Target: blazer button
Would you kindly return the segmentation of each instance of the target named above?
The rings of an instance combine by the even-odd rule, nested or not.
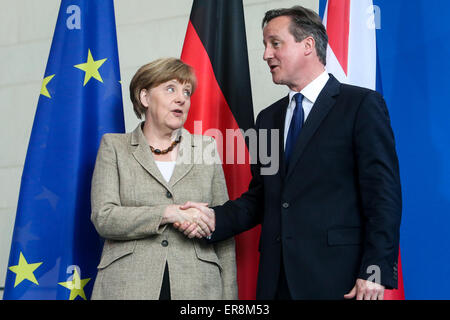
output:
[[[172,198],[173,197],[171,193],[169,192],[171,191],[167,191],[166,196],[168,198]]]
[[[168,245],[168,241],[167,240],[163,240],[161,243],[161,244],[163,247],[167,247]]]
[[[289,203],[286,202],[282,204],[282,207],[285,209],[289,208]]]

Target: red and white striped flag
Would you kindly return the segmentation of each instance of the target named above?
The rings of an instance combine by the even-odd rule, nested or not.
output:
[[[327,50],[327,71],[335,76],[340,82],[376,90],[377,79],[376,32],[375,18],[374,14],[375,8],[372,0],[328,0],[326,6],[323,19],[323,23],[326,27],[329,38],[329,44]],[[386,290],[384,297],[387,300],[405,300],[400,254],[399,252],[398,263],[398,290]]]
[[[327,50],[327,70],[331,73],[341,82],[368,88],[374,90],[376,86],[376,38],[375,27],[370,15],[373,11],[373,5],[372,0],[359,0],[355,1],[347,0],[328,0],[326,7],[323,20],[329,37],[329,44]]]

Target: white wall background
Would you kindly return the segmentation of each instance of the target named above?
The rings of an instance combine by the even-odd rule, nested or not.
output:
[[[0,166],[0,298],[4,287],[21,177],[33,121],[50,48],[60,2],[56,0],[0,0]],[[120,65],[123,90],[125,121],[127,131],[133,130],[138,123],[129,101],[128,88],[131,79],[138,67],[160,57],[180,57],[193,0],[114,0],[115,6]],[[287,93],[287,88],[273,85],[267,65],[262,59],[263,52],[261,22],[264,13],[269,9],[301,5],[318,11],[318,0],[243,0],[245,17],[253,102],[256,116],[260,110]]]

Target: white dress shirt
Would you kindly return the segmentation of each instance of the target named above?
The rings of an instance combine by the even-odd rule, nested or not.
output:
[[[329,74],[325,71],[321,74],[304,88],[300,92],[304,97],[302,102],[302,106],[304,111],[304,122],[305,122],[317,98],[329,79]],[[287,109],[285,120],[284,135],[284,147],[286,144],[289,128],[293,114],[296,104],[295,99],[292,99],[297,92],[290,90],[289,95],[289,100],[290,102]]]
[[[171,177],[173,173],[176,162],[177,161],[155,161],[156,164],[162,175],[167,182],[169,182]]]

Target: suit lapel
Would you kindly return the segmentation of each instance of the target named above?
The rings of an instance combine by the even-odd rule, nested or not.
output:
[[[178,153],[177,162],[170,180],[169,183],[172,186],[176,184],[180,180],[190,171],[195,163],[201,163],[199,162],[194,162],[200,159],[195,159],[195,155],[196,155],[194,147],[196,146],[194,142],[194,136],[192,135],[186,130],[183,127],[181,133],[182,139],[179,146]],[[201,148],[198,149],[201,150]]]
[[[195,145],[193,136],[188,131],[183,128],[182,131],[182,139],[179,147],[177,161],[173,173],[169,182],[165,180],[155,162],[154,157],[144,136],[140,125],[132,132],[131,141],[132,145],[136,146],[133,155],[137,162],[152,176],[169,190],[191,170],[195,162],[194,155],[194,147]]]
[[[278,150],[279,154],[279,170],[280,176],[283,180],[285,175],[286,170],[285,166],[284,145],[284,135],[285,119],[288,105],[289,101],[289,95],[279,102],[280,104],[273,116],[274,124],[273,128],[278,129],[280,133],[279,136],[279,146]],[[274,151],[272,146],[271,154]],[[268,142],[272,140],[268,137]]]
[[[155,162],[153,155],[146,140],[144,136],[141,127],[140,123],[137,128],[132,132],[131,139],[131,145],[136,146],[136,148],[132,154],[138,163],[151,175],[158,181],[165,186],[168,187],[167,183],[163,177]]]
[[[335,96],[339,94],[340,89],[339,88],[340,84],[330,73],[330,78],[322,90],[317,99],[305,123],[299,136],[292,154],[286,176],[289,177],[292,173],[295,166],[303,154],[305,148],[314,134],[320,126],[322,122],[329,112],[335,103]]]

